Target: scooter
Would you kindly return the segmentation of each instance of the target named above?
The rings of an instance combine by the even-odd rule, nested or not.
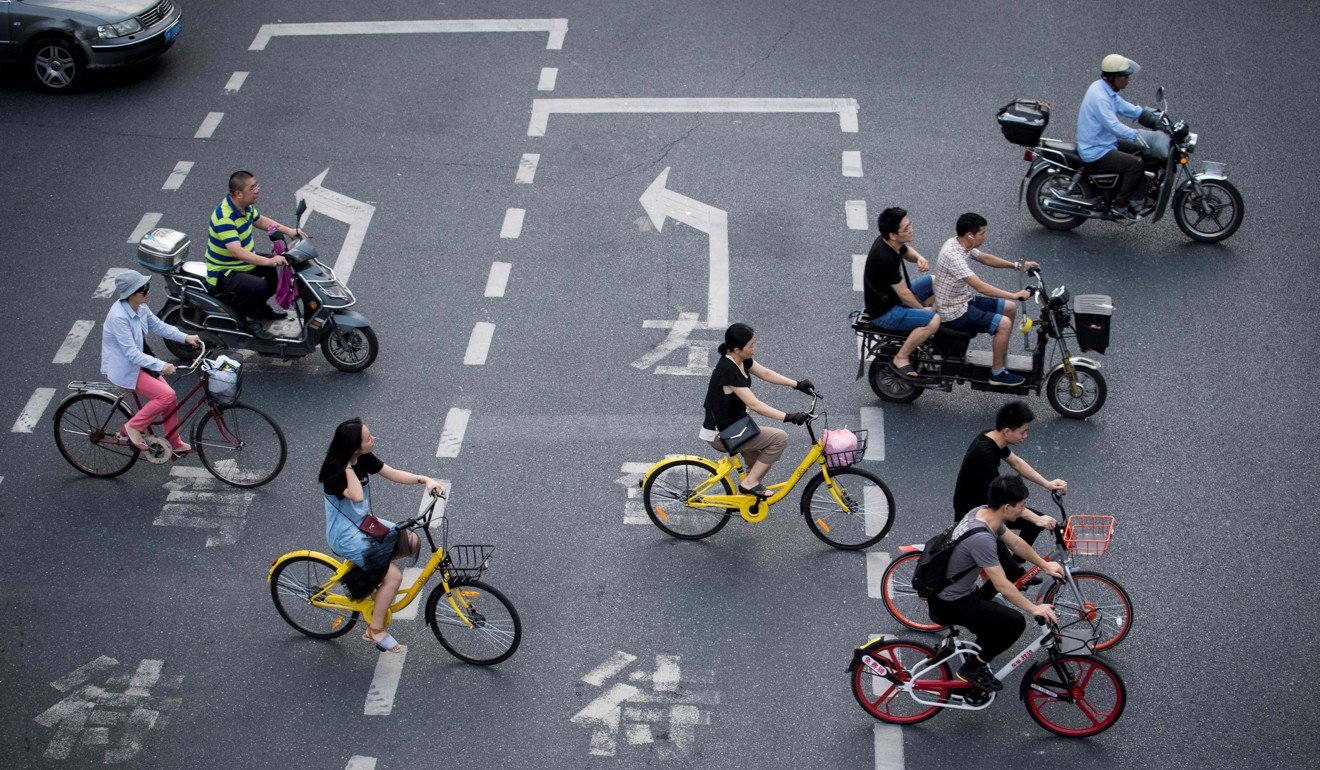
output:
[[[1082,350],[1103,354],[1108,347],[1113,305],[1108,295],[1071,295],[1063,285],[1048,293],[1039,268],[1031,267],[1026,274],[1036,283],[1026,287],[1041,310],[1037,319],[1030,319],[1022,305],[1024,344],[1029,344],[1031,330],[1037,333],[1035,348],[1027,347],[1031,355],[1006,355],[1006,369],[1026,379],[1021,386],[1002,386],[990,383],[992,352],[987,350],[967,350],[975,334],[941,326],[933,337],[917,347],[910,361],[920,377],[914,379],[898,374],[888,365],[905,341],[909,332],[892,332],[873,326],[865,311],[854,311],[848,316],[859,342],[858,380],[864,375],[866,360],[871,359],[868,381],[876,396],[889,403],[912,403],[926,390],[951,391],[954,384],[965,382],[974,390],[1017,395],[1039,394],[1043,388],[1052,407],[1065,418],[1083,419],[1100,411],[1107,397],[1107,383],[1096,360],[1071,354],[1066,340],[1073,339]],[[1052,341],[1057,348],[1058,363],[1047,368]]]
[[[205,262],[183,261],[176,256],[165,275],[168,299],[158,314],[162,321],[202,337],[208,345],[247,349],[262,355],[288,359],[309,355],[319,346],[326,359],[336,368],[348,372],[361,372],[371,365],[378,355],[378,341],[366,317],[351,309],[357,302],[351,291],[339,281],[330,267],[320,261],[315,247],[307,237],[296,238],[285,252],[287,241],[281,232],[270,232],[275,254],[283,254],[294,272],[297,297],[293,303],[294,319],[262,322],[271,339],[256,337],[224,293],[207,284]],[[158,272],[162,271],[149,263],[165,261],[158,252],[151,261],[144,261],[143,252],[148,240],[161,231],[154,231],[145,236],[139,248],[139,262]],[[165,345],[175,357],[186,360],[193,354],[184,344],[166,340]],[[295,219],[300,224],[307,207],[305,201],[298,202]]]
[[[1131,202],[1137,206],[1138,221],[1158,222],[1172,207],[1175,221],[1184,234],[1197,242],[1218,243],[1235,233],[1244,219],[1244,200],[1237,188],[1229,181],[1226,164],[1204,161],[1194,174],[1189,160],[1198,146],[1198,137],[1184,121],[1170,119],[1164,88],[1158,88],[1156,100],[1161,106],[1159,110],[1145,110],[1138,122],[1149,131],[1150,147],[1142,153],[1149,192],[1145,203]],[[1135,223],[1111,211],[1119,187],[1120,175],[1088,171],[1074,143],[1040,137],[1049,121],[1049,105],[1038,101],[1020,100],[1001,109],[998,118],[1002,132],[1010,142],[1028,147],[1023,156],[1029,165],[1019,188],[1019,206],[1024,199],[1034,220],[1050,230],[1072,230],[1089,219],[1116,220],[1130,224]]]

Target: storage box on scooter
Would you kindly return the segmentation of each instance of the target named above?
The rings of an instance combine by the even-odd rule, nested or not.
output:
[[[1092,351],[1103,354],[1109,342],[1113,308],[1112,298],[1107,295],[1088,295],[1076,295],[1073,302],[1074,324],[1078,346],[1084,351]]]
[[[1037,100],[1018,99],[997,110],[997,119],[1004,137],[1011,143],[1032,148],[1038,144],[1049,121],[1050,108],[1047,103]]]
[[[140,266],[157,273],[167,273],[172,271],[174,267],[184,261],[190,249],[190,241],[184,233],[168,228],[157,228],[144,235],[139,242],[137,252],[137,260]]]

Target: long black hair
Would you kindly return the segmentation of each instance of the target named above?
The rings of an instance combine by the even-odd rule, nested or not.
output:
[[[731,350],[742,349],[751,341],[754,335],[754,330],[749,325],[742,323],[734,323],[727,328],[724,337],[725,341],[718,346],[719,355],[725,355]]]
[[[356,417],[344,421],[337,426],[319,473],[318,479],[322,484],[334,478],[342,477],[352,458],[352,455],[360,449],[362,444],[362,419]]]

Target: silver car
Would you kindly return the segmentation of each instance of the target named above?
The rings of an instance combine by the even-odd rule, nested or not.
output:
[[[0,0],[0,61],[17,61],[41,89],[51,92],[69,92],[86,78],[87,70],[134,65],[152,60],[172,46],[181,31],[181,11],[175,0]]]

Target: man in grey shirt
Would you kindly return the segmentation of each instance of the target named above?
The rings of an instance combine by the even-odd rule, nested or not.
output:
[[[1025,620],[1019,612],[984,597],[974,587],[980,571],[1008,602],[1026,612],[1054,623],[1058,620],[1050,604],[1035,604],[1022,594],[1006,576],[999,559],[998,542],[1002,542],[1009,550],[1060,580],[1065,576],[1059,564],[1046,561],[1004,524],[1016,520],[1026,509],[1028,490],[1020,475],[997,476],[989,485],[987,505],[978,508],[962,519],[953,532],[955,540],[970,531],[979,530],[957,544],[949,559],[947,576],[958,579],[928,600],[931,618],[947,625],[960,625],[976,634],[976,643],[981,647],[979,656],[967,656],[957,673],[958,678],[986,691],[999,691],[1003,686],[987,665],[991,660],[1012,646],[1025,629]]]

